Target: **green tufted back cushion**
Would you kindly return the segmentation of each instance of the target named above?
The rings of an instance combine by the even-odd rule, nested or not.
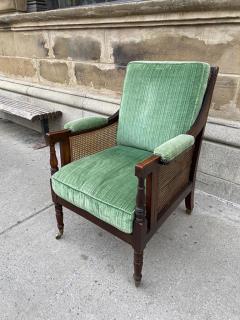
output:
[[[118,144],[134,147],[150,151],[170,139],[180,134],[186,133],[190,128],[196,119],[201,107],[202,102],[207,85],[210,69],[209,64],[198,62],[155,62],[138,61],[129,63],[124,83],[123,93],[120,110],[117,138]]]

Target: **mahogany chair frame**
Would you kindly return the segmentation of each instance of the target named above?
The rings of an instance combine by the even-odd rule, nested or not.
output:
[[[88,212],[76,206],[61,198],[51,189],[52,197],[55,207],[57,224],[59,232],[56,238],[60,239],[63,233],[64,228],[62,207],[66,207],[131,245],[134,250],[134,275],[135,285],[139,286],[142,276],[143,256],[143,252],[147,243],[160,226],[185,198],[186,212],[190,214],[194,206],[194,195],[197,167],[203,136],[213,92],[219,68],[212,65],[207,87],[199,114],[195,122],[187,133],[195,137],[195,144],[168,164],[162,162],[159,156],[153,155],[135,166],[135,174],[138,180],[137,194],[136,199],[135,218],[133,224],[133,232],[129,234],[123,232],[94,216]],[[48,143],[50,147],[50,157],[51,175],[58,171],[58,161],[55,148],[56,143],[60,143],[60,157],[61,167],[75,160],[72,154],[71,138],[78,136],[83,136],[91,132],[97,133],[98,131],[115,124],[117,128],[118,116],[118,112],[107,119],[108,123],[97,129],[87,130],[77,133],[73,133],[68,130],[64,130],[48,133],[46,137]]]

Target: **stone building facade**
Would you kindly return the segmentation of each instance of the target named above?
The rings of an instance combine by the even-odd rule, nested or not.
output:
[[[10,95],[14,98],[52,106],[63,111],[63,117],[58,123],[52,123],[52,128],[59,128],[68,120],[95,114],[110,115],[118,109],[121,95],[124,76],[127,63],[132,60],[199,60],[220,66],[220,70],[209,117],[198,174],[198,187],[231,201],[240,203],[240,170],[239,165],[240,149],[240,2],[233,0],[188,0],[147,0],[135,2],[106,4],[97,6],[88,6],[51,11],[34,13],[4,14],[0,16],[0,95]],[[10,118],[27,126],[32,125],[17,118]],[[6,11],[0,4],[0,10]],[[34,129],[39,129],[37,122]],[[2,118],[7,116],[1,113]]]

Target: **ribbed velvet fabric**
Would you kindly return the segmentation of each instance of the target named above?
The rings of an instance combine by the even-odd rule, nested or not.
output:
[[[135,165],[152,154],[143,150],[122,146],[117,146],[73,162],[63,167],[52,176],[52,186],[55,193],[62,198],[79,207],[126,233],[131,233],[133,225],[134,211],[136,203],[137,179],[134,173]]]
[[[108,120],[107,118],[101,117],[86,117],[88,118],[83,118],[74,120],[69,122],[64,125],[64,129],[67,129],[71,131],[72,132],[79,132],[84,130],[98,128],[106,124],[107,124]]]
[[[146,150],[152,151],[158,146],[170,139],[180,134],[186,133],[190,128],[194,122],[199,112],[206,88],[210,71],[210,67],[207,63],[193,62],[152,62],[141,61],[129,63],[125,79],[123,93],[120,110],[117,138],[118,145],[124,145]]]
[[[160,156],[162,161],[166,163],[169,162],[174,159],[183,152],[189,148],[194,144],[195,139],[193,136],[185,134],[181,134],[167,141],[154,149],[154,154]]]

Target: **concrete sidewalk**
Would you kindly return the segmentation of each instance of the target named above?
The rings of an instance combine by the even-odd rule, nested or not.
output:
[[[240,208],[198,191],[196,195],[196,206],[192,216],[187,216],[184,212],[182,204],[164,224],[149,243],[145,251],[142,287],[135,289],[132,279],[132,250],[129,246],[78,216],[65,210],[65,236],[59,241],[55,240],[56,224],[49,189],[48,149],[33,150],[33,145],[41,139],[38,134],[9,122],[0,120],[0,262],[0,320],[19,320],[56,320],[78,319],[89,320],[124,320],[128,319],[191,320],[240,320]]]

